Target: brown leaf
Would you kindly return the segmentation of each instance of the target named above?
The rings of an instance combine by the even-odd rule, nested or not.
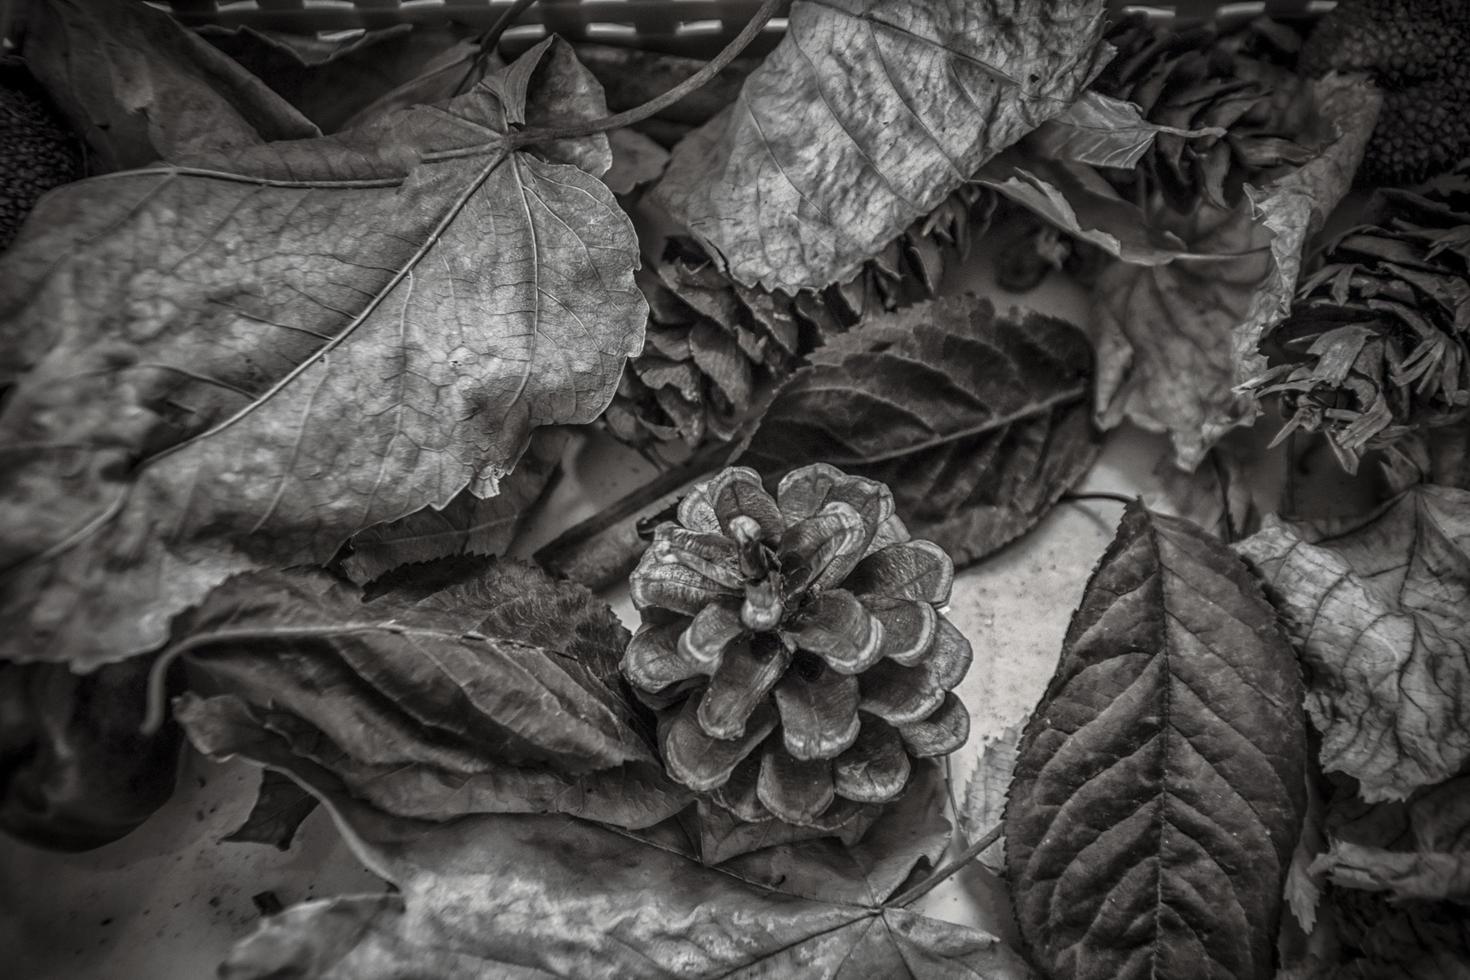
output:
[[[1306,742],[1299,669],[1248,569],[1223,546],[1187,521],[1156,515],[1134,502],[1094,573],[1070,625],[1056,673],[1023,735],[1005,816],[1007,862],[1019,924],[1039,966],[1053,977],[1180,978],[1203,975],[1253,979],[1271,977],[1285,879],[1305,807]]]
[[[987,160],[1045,119],[1061,112],[1099,69],[1106,53],[1099,46],[1104,5],[1098,0],[1064,0],[1023,6],[955,0],[797,0],[781,43],[746,80],[737,103],[680,142],[656,195],[672,215],[720,257],[736,282],[791,292],[846,281],[912,222],[929,212]]]
[[[1470,491],[1419,485],[1369,514],[1347,518],[1294,521],[1268,518],[1264,529],[1236,547],[1259,570],[1299,649],[1311,679],[1305,705],[1323,736],[1320,758],[1324,770],[1345,772],[1359,780],[1363,797],[1370,801],[1402,799],[1416,788],[1446,779],[1470,760]]]
[[[495,495],[537,425],[592,421],[610,399],[627,356],[638,350],[647,307],[631,276],[638,262],[633,226],[595,175],[609,165],[606,139],[596,136],[508,153],[503,139],[510,114],[540,123],[602,114],[597,88],[562,42],[551,40],[528,52],[513,70],[532,82],[524,106],[502,103],[494,78],[447,104],[392,113],[337,136],[189,158],[187,167],[134,171],[70,185],[45,199],[28,234],[0,259],[0,380],[14,381],[0,415],[0,442],[8,464],[0,475],[0,561],[7,656],[93,664],[155,647],[169,619],[231,573],[258,565],[326,561],[352,533],[430,506],[443,508],[464,489],[481,498]]]

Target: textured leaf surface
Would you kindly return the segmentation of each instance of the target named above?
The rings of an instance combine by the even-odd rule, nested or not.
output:
[[[977,840],[1003,821],[1006,802],[1017,759],[1023,726],[1016,724],[1008,726],[997,735],[985,739],[980,747],[979,759],[966,787],[960,817],[960,826],[966,840]],[[978,855],[977,859],[995,870],[1003,867],[1005,859],[1005,842],[1003,837]]]
[[[162,160],[178,163],[201,153],[242,149],[274,140],[302,139],[320,135],[315,125],[259,79],[189,31],[170,15],[141,3],[118,3],[111,0],[44,0],[29,7],[30,17],[23,52],[32,71],[89,146],[92,174],[140,167]]]
[[[1151,513],[1135,502],[1127,508],[1117,536],[1095,571],[1069,628],[1058,669],[1024,734],[1006,813],[1007,860],[1019,925],[1039,964],[1051,977],[1118,980],[1200,977],[1270,978],[1283,886],[1305,805],[1303,774],[1306,752],[1299,669],[1269,607],[1245,567],[1217,542],[1187,522]]]
[[[209,755],[257,758],[262,742],[274,742],[333,771],[359,796],[390,812],[436,820],[473,812],[570,812],[628,826],[649,826],[684,808],[690,797],[665,779],[639,724],[616,686],[616,664],[628,637],[610,610],[578,586],[555,582],[530,566],[497,563],[477,577],[416,600],[389,594],[364,605],[354,592],[321,575],[254,573],[232,578],[180,621],[173,649],[187,655],[190,669],[209,679],[209,696],[183,698],[176,713],[196,746]]]
[[[634,977],[733,978],[818,976],[836,979],[952,977],[997,980],[1017,959],[984,933],[897,909],[807,899],[749,883],[671,852],[577,820],[557,817],[473,817],[431,825],[384,817],[341,793],[324,772],[292,765],[323,796],[360,859],[401,888],[401,897],[359,898],[300,906],[270,921],[239,945],[224,966],[224,975],[240,979],[274,976],[282,963],[307,964],[292,976],[362,980],[411,975],[444,978],[573,976],[590,980]]]
[[[251,567],[327,560],[352,533],[424,508],[447,506],[461,490],[492,497],[539,424],[589,422],[607,405],[627,356],[638,349],[647,307],[631,276],[638,260],[632,226],[598,178],[610,159],[605,138],[592,137],[506,154],[506,119],[522,114],[534,124],[602,113],[599,91],[562,42],[548,41],[505,72],[530,85],[488,79],[452,102],[394,113],[335,137],[258,146],[227,155],[192,157],[188,168],[135,171],[73,184],[46,198],[27,232],[0,261],[0,381],[15,382],[0,413],[0,569],[6,654],[90,665],[154,647],[163,640],[168,619],[232,573]]]
[[[900,515],[914,536],[937,542],[959,565],[975,561],[1025,532],[1088,467],[1098,451],[1087,408],[1093,358],[1083,332],[1062,321],[1034,314],[1020,322],[997,318],[987,301],[964,297],[922,305],[876,320],[827,344],[778,392],[741,460],[771,478],[810,462],[827,462],[851,473],[889,484]]]
[[[482,498],[466,490],[459,493],[445,508],[428,507],[393,522],[369,528],[353,536],[350,545],[352,550],[342,567],[353,580],[364,584],[401,565],[426,562],[457,555],[499,555],[505,552],[521,525],[522,518],[547,489],[558,469],[571,432],[559,427],[546,427],[533,433],[529,447],[494,497]]]
[[[1317,82],[1309,94],[1319,112],[1326,145],[1319,155],[1260,190],[1247,187],[1248,199],[1229,211],[1203,202],[1191,214],[1181,215],[1157,200],[1145,208],[1150,223],[1184,241],[1191,252],[1205,255],[1150,268],[1119,263],[1104,271],[1093,290],[1099,321],[1097,410],[1100,423],[1109,428],[1126,418],[1148,430],[1170,433],[1180,467],[1194,470],[1210,447],[1234,427],[1249,424],[1257,412],[1254,397],[1235,389],[1265,366],[1256,347],[1264,330],[1285,315],[1294,293],[1304,245],[1348,189],[1376,115],[1376,94],[1360,81]]]
[[[1365,800],[1402,799],[1416,788],[1453,776],[1470,758],[1470,491],[1420,485],[1368,515],[1347,519],[1289,522],[1270,517],[1262,531],[1238,545],[1240,553],[1259,569],[1303,656],[1311,680],[1306,703],[1315,725],[1322,731],[1321,761],[1325,770],[1346,772],[1359,780]]]
[[[1225,136],[1227,131],[1216,126],[1192,130],[1157,124],[1145,119],[1138,105],[1089,90],[1060,115],[1042,124],[1028,139],[1043,156],[1056,160],[1067,160],[1096,166],[1132,169],[1153,147],[1156,136],[1166,134],[1187,138],[1206,136]]]
[[[1101,66],[1106,54],[1099,46],[1104,5],[1100,0],[1062,0],[1014,5],[984,0],[797,0],[782,42],[747,79],[735,104],[678,144],[657,194],[672,215],[724,260],[737,282],[794,292],[852,278],[861,265],[915,220],[931,211],[984,162],[1047,118],[1063,111]]]

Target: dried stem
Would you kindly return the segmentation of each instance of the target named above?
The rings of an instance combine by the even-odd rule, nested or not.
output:
[[[971,844],[954,860],[939,869],[922,881],[884,903],[886,907],[897,907],[908,906],[962,869],[1003,836],[1003,825],[998,824],[980,838]]]

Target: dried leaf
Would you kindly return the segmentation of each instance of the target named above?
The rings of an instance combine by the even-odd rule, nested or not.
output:
[[[603,181],[616,195],[628,195],[641,186],[659,178],[669,159],[669,153],[650,138],[634,130],[625,127],[609,132],[609,138],[613,155],[612,166],[604,176]]]
[[[1258,568],[1300,651],[1311,679],[1306,705],[1315,725],[1323,734],[1320,759],[1324,770],[1345,772],[1360,780],[1362,797],[1370,801],[1403,799],[1415,788],[1444,780],[1470,761],[1470,491],[1419,485],[1366,516],[1291,522],[1269,517],[1263,530],[1238,546],[1239,553]]]
[[[1145,120],[1139,107],[1133,103],[1093,91],[1087,91],[1063,113],[1044,123],[1026,139],[1043,158],[1099,166],[1133,169],[1152,148],[1157,134],[1168,134],[1187,139],[1209,136],[1224,137],[1228,131],[1219,127],[1184,129],[1159,124]]]
[[[293,763],[293,771],[326,800],[348,842],[365,863],[400,887],[401,897],[358,897],[297,907],[269,921],[235,948],[220,972],[233,980],[278,976],[282,963],[299,964],[292,976],[361,980],[410,974],[443,978],[576,976],[580,978],[820,976],[848,980],[864,977],[997,977],[1001,969],[1020,969],[1017,958],[985,933],[895,908],[802,898],[749,883],[666,850],[581,821],[558,817],[478,816],[434,825],[383,817],[341,792],[326,773]]]
[[[915,536],[935,541],[960,565],[978,560],[1029,529],[1090,465],[1098,450],[1086,409],[1093,356],[1082,332],[1062,321],[1033,314],[1020,323],[996,317],[988,302],[967,297],[937,301],[876,319],[826,345],[776,395],[741,461],[760,470],[769,480],[806,462],[828,462],[848,472],[884,482],[892,488],[899,515]]]
[[[1373,93],[1359,84],[1318,82],[1311,91],[1339,135],[1318,156],[1254,194],[1239,207],[1228,210],[1202,202],[1192,214],[1179,214],[1155,200],[1147,210],[1152,223],[1179,236],[1193,252],[1208,255],[1208,259],[1183,258],[1165,266],[1148,269],[1119,263],[1102,272],[1093,295],[1100,316],[1098,404],[1099,423],[1111,428],[1125,417],[1147,429],[1171,434],[1180,467],[1193,470],[1213,444],[1234,427],[1249,424],[1257,410],[1254,397],[1235,388],[1265,365],[1255,348],[1263,330],[1286,314],[1296,283],[1303,244],[1321,217],[1331,210],[1348,187],[1376,108]]]
[[[686,807],[690,796],[665,778],[643,728],[617,687],[616,664],[628,637],[608,608],[578,586],[555,582],[529,566],[496,563],[479,576],[420,599],[389,594],[364,605],[356,593],[322,575],[255,573],[232,578],[181,619],[175,633],[174,655],[186,655],[192,672],[209,680],[210,697],[185,696],[175,712],[198,749],[213,756],[257,758],[262,743],[276,744],[333,771],[358,796],[391,813],[436,820],[477,812],[570,812],[625,826],[647,827]]]
[[[398,566],[431,561],[455,555],[503,555],[520,527],[524,515],[543,494],[558,471],[571,431],[558,427],[545,427],[534,432],[528,449],[494,497],[482,498],[465,489],[443,508],[428,507],[393,522],[366,529],[350,539],[351,553],[343,563],[343,570],[358,584],[369,582]]]
[[[139,3],[118,3],[111,0],[43,0],[30,6],[23,52],[32,71],[89,146],[92,174],[145,166],[160,160],[178,164],[202,154],[246,150],[272,140],[305,139],[320,135],[316,126],[249,72],[181,26],[171,15]]]
[[[850,280],[867,260],[969,178],[982,163],[1071,102],[1106,60],[1100,40],[1104,5],[1100,0],[1064,0],[1016,5],[938,0],[797,0],[781,43],[747,79],[736,104],[679,143],[656,195],[672,215],[722,259],[736,282],[792,292]]]
[[[252,27],[228,28],[211,25],[199,29],[200,37],[229,55],[327,133],[336,132],[370,106],[405,83],[419,81],[426,75],[459,76],[441,91],[419,101],[426,103],[437,102],[457,94],[456,84],[472,85],[471,69],[481,50],[466,27],[451,22],[438,26],[402,23],[374,30],[343,40],[324,40],[309,36],[258,31]]]
[[[1232,351],[1237,385],[1258,376],[1266,369],[1266,360],[1258,348],[1265,333],[1288,315],[1296,291],[1306,246],[1351,187],[1368,140],[1376,124],[1382,100],[1379,90],[1360,76],[1333,75],[1311,82],[1311,94],[1323,126],[1335,131],[1336,138],[1317,157],[1260,190],[1246,186],[1253,218],[1271,232],[1272,273],[1254,296],[1245,319],[1232,332]]]
[[[1299,671],[1291,650],[1247,569],[1223,546],[1188,522],[1151,513],[1134,502],[1091,579],[1070,625],[1056,673],[1024,733],[1006,813],[1007,862],[1019,923],[1038,963],[1050,976],[1112,978],[1271,977],[1285,879],[1305,806],[1306,747]]]
[[[270,845],[280,850],[288,849],[299,827],[318,805],[318,800],[287,776],[275,770],[263,770],[256,800],[245,821],[236,830],[220,840],[230,843],[258,843]]]
[[[591,137],[506,154],[506,118],[523,113],[535,123],[602,114],[596,86],[561,41],[550,40],[508,69],[532,80],[525,106],[501,103],[499,75],[450,103],[391,114],[338,136],[190,158],[188,168],[136,171],[70,185],[45,198],[29,233],[0,259],[0,376],[16,379],[0,412],[0,513],[6,655],[90,665],[153,648],[163,640],[168,619],[232,573],[255,565],[326,561],[353,533],[429,506],[444,508],[461,491],[493,497],[537,425],[592,421],[610,399],[626,358],[639,347],[647,306],[631,275],[638,262],[633,226],[595,175],[609,164],[606,139]]]
[[[979,759],[967,785],[960,817],[961,828],[966,839],[977,840],[1003,820],[1007,797],[1016,764],[1022,732],[1021,724],[1012,724],[998,734],[985,738],[980,748]],[[994,870],[1001,870],[1005,861],[1005,842],[1003,837],[976,856],[978,860]]]

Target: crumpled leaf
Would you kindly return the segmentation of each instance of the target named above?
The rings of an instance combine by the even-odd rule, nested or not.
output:
[[[1305,807],[1306,739],[1299,668],[1250,572],[1225,547],[1186,521],[1151,513],[1135,501],[1126,510],[1117,535],[1095,570],[1069,627],[1058,668],[1024,733],[1005,817],[1008,867],[1019,925],[1037,963],[1049,976],[1117,978],[1270,977],[1285,879]]]
[[[1193,472],[1184,471],[1174,464],[1172,453],[1165,451],[1155,461],[1152,474],[1159,484],[1157,492],[1145,494],[1144,501],[1152,510],[1186,519],[1229,544],[1257,531],[1262,520],[1252,490],[1261,482],[1258,473],[1248,473],[1241,460],[1221,444],[1211,449]]]
[[[979,759],[966,788],[960,816],[961,829],[967,839],[977,840],[1003,820],[1007,797],[1017,759],[1022,732],[1021,724],[1011,724],[996,735],[986,737],[980,746]],[[978,860],[995,871],[1003,868],[1005,860],[1005,842],[1003,837],[976,856]]]
[[[769,481],[798,466],[818,461],[890,485],[899,515],[915,537],[935,541],[960,565],[976,561],[1028,530],[1089,467],[1099,449],[1087,415],[1093,356],[1082,331],[1062,321],[1034,314],[1019,322],[997,317],[987,301],[964,296],[928,303],[876,319],[820,348],[776,395],[740,462],[757,468]]]
[[[1097,247],[1112,256],[1133,265],[1148,266],[1164,265],[1182,257],[1196,256],[1172,229],[1156,225],[1137,204],[1124,200],[1110,184],[1087,166],[1053,160],[1028,145],[1005,152],[988,163],[976,174],[976,182],[991,188],[1065,232]]]
[[[482,498],[463,490],[443,508],[427,507],[397,521],[372,527],[354,535],[350,542],[351,554],[343,561],[343,570],[355,581],[362,585],[400,566],[458,555],[503,555],[521,526],[522,518],[547,489],[557,473],[571,432],[563,427],[544,427],[533,432],[528,449],[494,497]]]
[[[208,697],[185,695],[174,712],[197,747],[210,756],[260,759],[261,744],[273,744],[331,770],[358,796],[391,813],[436,820],[482,812],[570,812],[629,827],[651,826],[687,806],[690,796],[666,779],[645,731],[617,685],[616,664],[628,637],[610,610],[579,586],[555,582],[530,566],[497,562],[481,575],[421,598],[389,594],[369,602],[323,574],[262,572],[233,577],[178,621],[171,656],[186,656],[191,673],[208,679]]]
[[[1264,329],[1285,315],[1295,288],[1304,241],[1347,190],[1376,110],[1373,93],[1359,83],[1316,83],[1310,91],[1324,113],[1323,126],[1336,126],[1337,137],[1315,158],[1258,192],[1250,189],[1240,207],[1228,210],[1203,202],[1192,214],[1179,214],[1155,200],[1147,209],[1151,222],[1181,238],[1192,252],[1210,256],[1206,259],[1185,258],[1154,268],[1119,263],[1105,269],[1094,287],[1094,304],[1099,312],[1097,413],[1103,427],[1113,427],[1126,418],[1149,430],[1170,433],[1180,467],[1193,470],[1208,449],[1233,427],[1249,424],[1257,412],[1254,397],[1235,389],[1265,365],[1255,348]]]
[[[1134,103],[1088,90],[1061,114],[1045,122],[1026,138],[1044,158],[1100,166],[1131,169],[1150,151],[1158,134],[1168,134],[1188,139],[1206,136],[1224,137],[1228,131],[1219,127],[1184,129],[1155,123],[1145,119],[1139,107]]]
[[[258,843],[270,845],[280,850],[287,850],[300,826],[318,804],[318,800],[287,776],[275,770],[263,770],[256,800],[245,820],[237,829],[220,840],[224,843]]]
[[[628,195],[641,186],[657,179],[662,173],[669,159],[669,153],[657,143],[647,136],[630,128],[625,127],[609,132],[609,138],[613,155],[612,166],[604,177],[604,182],[616,195]]]
[[[681,141],[655,194],[671,215],[724,261],[733,280],[791,292],[852,279],[862,264],[969,178],[981,164],[1044,120],[1063,111],[1106,61],[1107,49],[1099,44],[1105,5],[1099,0],[1063,0],[1015,5],[963,0],[796,0],[782,42],[746,80],[736,104]]]
[[[1382,93],[1360,75],[1333,75],[1311,81],[1311,94],[1324,125],[1336,131],[1336,138],[1314,159],[1262,189],[1246,188],[1253,218],[1271,232],[1272,270],[1266,283],[1255,293],[1245,319],[1232,331],[1231,342],[1236,384],[1258,377],[1266,369],[1266,359],[1258,349],[1264,333],[1288,315],[1296,291],[1306,246],[1350,189],[1379,115]]]
[[[327,133],[335,132],[398,87],[431,74],[459,72],[455,83],[466,87],[479,79],[470,77],[472,64],[481,52],[469,28],[451,21],[440,25],[402,23],[367,31],[347,39],[325,39],[297,34],[265,32],[248,26],[233,28],[210,25],[198,29],[201,37],[234,59]],[[436,102],[460,93],[451,86],[422,102]]]
[[[140,3],[118,3],[113,0],[42,0],[29,6],[23,53],[30,68],[89,147],[89,171],[94,174],[145,166],[159,160],[178,163],[205,153],[244,150],[268,141],[304,139],[321,135],[313,123],[249,72],[184,28],[169,14]]]
[[[136,171],[69,185],[46,197],[24,235],[0,260],[0,383],[14,381],[0,415],[0,560],[6,657],[70,661],[81,668],[156,647],[170,617],[229,575],[256,565],[325,561],[355,532],[429,506],[444,508],[461,491],[493,497],[537,425],[590,422],[610,400],[626,358],[639,348],[647,306],[631,275],[639,260],[632,225],[597,177],[610,163],[605,137],[589,137],[508,153],[502,138],[510,115],[538,124],[603,113],[595,83],[554,38],[534,48],[511,68],[447,104],[390,114],[338,136],[189,158],[187,168]],[[498,91],[522,92],[526,104],[501,103]]]
[[[1444,780],[1470,761],[1470,491],[1419,485],[1365,516],[1290,522],[1268,517],[1264,529],[1236,547],[1259,571],[1299,650],[1311,679],[1306,708],[1323,736],[1320,757],[1324,770],[1344,772],[1357,778],[1366,801],[1402,799],[1416,788]]]
[[[361,896],[296,907],[266,922],[232,951],[220,974],[235,980],[280,976],[283,963],[297,967],[291,976],[361,980],[409,975],[454,978],[575,976],[589,980],[637,977],[733,978],[819,976],[842,980],[872,977],[966,977],[999,980],[1001,970],[1022,969],[1017,958],[985,933],[895,908],[807,899],[752,884],[669,851],[584,822],[562,817],[476,816],[433,826],[384,816],[345,795],[321,770],[293,764],[293,771],[327,802],[347,841],[366,864],[399,887],[402,895],[373,899]]]

